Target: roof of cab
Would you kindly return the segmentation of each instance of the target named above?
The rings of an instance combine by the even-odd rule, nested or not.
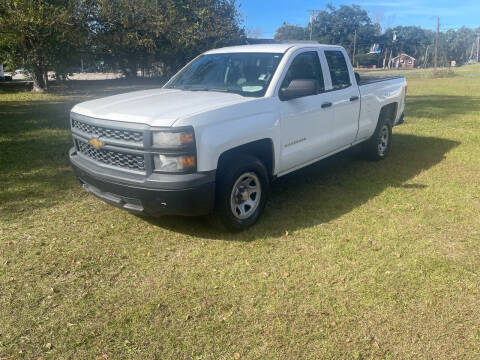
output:
[[[222,48],[209,50],[205,54],[237,53],[247,52],[262,53],[286,53],[289,49],[294,48],[318,48],[323,47],[339,48],[339,46],[333,45],[328,45],[313,43],[280,43],[276,44],[262,44],[246,45],[226,47]]]

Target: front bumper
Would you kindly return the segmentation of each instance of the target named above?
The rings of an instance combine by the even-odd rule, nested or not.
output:
[[[108,203],[123,209],[139,214],[154,215],[172,215],[195,216],[209,214],[213,209],[215,197],[215,171],[205,173],[165,175],[156,174],[148,178],[139,179],[125,176],[115,171],[101,167],[83,158],[72,148],[69,153],[70,162],[77,178],[86,190]]]

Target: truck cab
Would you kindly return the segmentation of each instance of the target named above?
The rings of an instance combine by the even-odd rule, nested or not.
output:
[[[89,101],[76,105],[71,112],[71,122],[74,145],[70,152],[70,159],[77,177],[86,189],[103,200],[132,212],[153,215],[203,215],[213,212],[230,230],[245,230],[257,221],[266,203],[271,181],[286,174],[361,143],[370,158],[381,161],[388,154],[393,126],[403,121],[406,90],[405,78],[360,79],[354,72],[345,49],[339,46],[312,44],[270,44],[240,46],[211,50],[195,58],[159,89],[135,92]]]

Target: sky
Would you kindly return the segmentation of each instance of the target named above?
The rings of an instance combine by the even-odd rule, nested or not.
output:
[[[309,9],[325,9],[326,4],[331,3],[335,6],[356,4],[367,10],[372,20],[380,23],[383,29],[400,25],[416,25],[428,29],[435,30],[436,24],[436,16],[440,16],[441,31],[452,29],[457,29],[464,25],[468,27],[475,28],[480,26],[480,0],[401,0],[397,1],[389,0],[382,1],[366,0],[349,1],[321,0],[238,0],[240,5],[239,10],[244,22],[244,26],[258,37],[267,38],[273,38],[276,29],[284,22],[304,26],[309,22]]]

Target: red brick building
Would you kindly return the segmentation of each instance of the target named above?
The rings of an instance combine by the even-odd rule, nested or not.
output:
[[[409,69],[413,69],[415,66],[415,58],[404,53],[403,53],[392,59],[392,65],[390,65],[394,68]]]

